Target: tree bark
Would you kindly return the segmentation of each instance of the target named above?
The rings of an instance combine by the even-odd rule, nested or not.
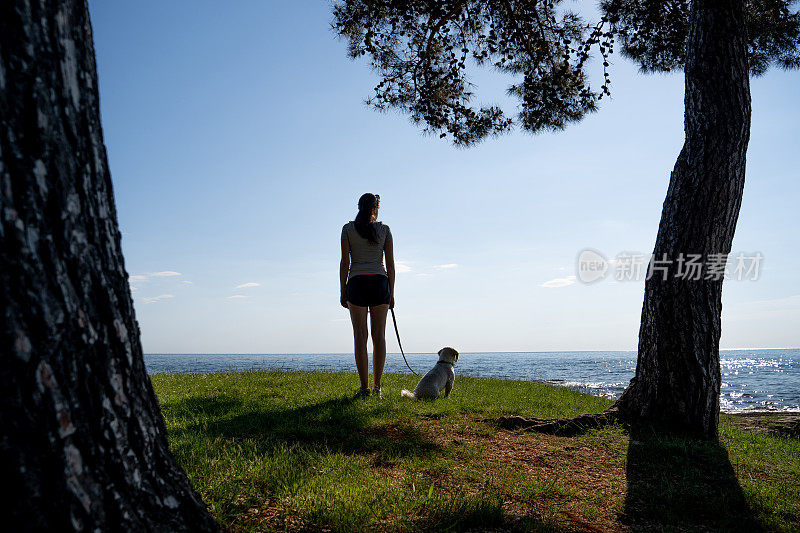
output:
[[[722,279],[703,279],[696,281],[675,278],[680,254],[701,254],[704,263],[714,262],[714,254],[726,254],[730,252],[743,192],[751,113],[744,0],[694,0],[692,4],[685,70],[685,143],[672,172],[654,250],[654,259],[671,261],[665,281],[660,270],[646,281],[640,331],[636,375],[615,406],[629,419],[638,419],[708,438],[717,437],[720,387],[719,342],[721,330],[721,303]]]
[[[0,478],[3,484],[2,521],[6,530],[95,531],[216,531],[220,530],[168,449],[164,422],[143,362],[139,333],[120,246],[120,237],[100,122],[95,60],[87,5],[84,0],[13,0],[0,3],[0,289],[2,365],[0,369]]]

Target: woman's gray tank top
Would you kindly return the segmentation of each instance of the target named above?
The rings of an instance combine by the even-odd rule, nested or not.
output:
[[[343,225],[341,239],[349,242],[351,261],[348,280],[356,275],[373,274],[387,275],[383,262],[383,257],[385,244],[392,241],[392,235],[389,227],[381,222],[375,222],[377,233],[377,243],[371,243],[357,232],[353,220]]]

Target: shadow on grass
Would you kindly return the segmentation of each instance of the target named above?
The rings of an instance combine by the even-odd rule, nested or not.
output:
[[[653,428],[631,427],[627,461],[627,492],[623,522],[634,530],[686,530],[741,531],[756,532],[764,529],[751,513],[725,449],[717,443],[657,432]]]
[[[410,425],[401,423],[386,425],[374,425],[373,418],[381,413],[381,406],[363,406],[364,400],[356,400],[349,398],[336,398],[309,405],[290,408],[275,406],[254,410],[239,399],[221,398],[188,398],[165,406],[173,413],[188,412],[208,416],[207,420],[190,426],[183,430],[174,430],[176,434],[202,434],[209,437],[220,437],[234,441],[248,437],[259,443],[259,451],[266,452],[284,444],[317,450],[322,448],[335,452],[350,454],[377,455],[375,460],[384,463],[390,463],[394,457],[427,456],[441,449],[441,446]],[[235,416],[225,416],[234,412]]]
[[[505,524],[505,515],[502,499],[488,495],[448,495],[437,498],[426,506],[417,518],[403,520],[401,530],[416,531],[483,531],[499,528]]]
[[[222,417],[234,411],[241,409],[243,402],[236,398],[219,396],[212,399],[204,397],[193,397],[185,398],[179,401],[164,402],[160,405],[172,416],[187,416],[217,418]]]

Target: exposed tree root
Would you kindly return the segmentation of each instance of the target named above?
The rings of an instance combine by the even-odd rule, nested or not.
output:
[[[612,407],[600,413],[579,415],[573,418],[551,419],[527,418],[519,416],[508,416],[489,419],[483,421],[495,424],[505,429],[522,429],[539,433],[563,436],[575,436],[583,434],[592,429],[600,428],[613,423],[625,422],[624,418],[616,407]]]

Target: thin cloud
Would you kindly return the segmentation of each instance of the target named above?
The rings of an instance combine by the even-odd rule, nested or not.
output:
[[[412,268],[406,263],[402,261],[396,261],[395,264],[395,272],[399,274],[402,273],[407,273],[412,271]]]
[[[759,300],[752,303],[765,304],[769,304],[773,305],[778,304],[788,304],[795,305],[800,304],[800,294],[787,297],[779,298],[775,299]]]
[[[780,318],[784,318],[796,321],[800,310],[800,294],[790,296],[771,299],[755,300],[728,304],[723,312],[723,320],[733,321],[746,320],[751,321],[757,319]]]
[[[161,295],[152,297],[147,297],[143,298],[143,302],[146,303],[154,303],[162,300],[175,298],[174,297],[174,295],[170,294],[165,294]]]
[[[235,295],[232,295],[227,297],[227,299],[242,299],[247,298],[247,296],[239,294]]]
[[[456,268],[460,265],[454,263],[450,263],[448,264],[434,265],[434,267],[432,268],[439,269],[449,269]]]
[[[727,306],[729,308],[745,307],[749,309],[754,308],[762,309],[783,308],[795,308],[800,306],[800,294],[786,297],[782,297],[773,299],[755,300],[751,301],[734,303]]]
[[[253,282],[248,282],[243,284],[242,284],[235,287],[235,289],[239,289],[255,287],[259,287],[261,283]]]
[[[562,278],[556,278],[545,282],[539,285],[542,287],[551,288],[558,288],[568,286],[574,284],[576,280],[576,276],[572,275]]]
[[[178,272],[174,271],[167,270],[165,271],[153,272],[145,274],[129,275],[129,282],[145,282],[149,281],[153,277],[170,277],[181,276],[182,274]]]
[[[184,280],[183,279],[182,283],[188,285],[193,285],[193,282],[192,281]]]

